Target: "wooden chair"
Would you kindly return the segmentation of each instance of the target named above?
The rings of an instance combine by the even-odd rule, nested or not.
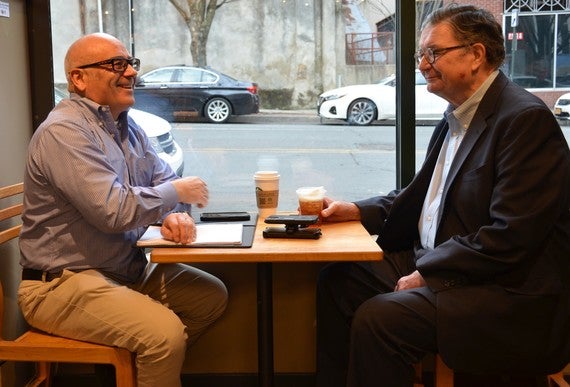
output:
[[[117,387],[136,387],[136,369],[134,365],[134,355],[129,351],[123,348],[96,344],[54,336],[37,330],[31,329],[12,341],[5,340],[0,337],[0,360],[11,361],[37,362],[37,371],[33,381],[27,385],[32,386],[51,386],[51,363],[75,363],[110,364],[115,367],[116,383]],[[21,202],[6,208],[2,205],[0,209],[0,222],[10,219],[16,219],[22,212],[23,206]],[[0,188],[0,200],[18,195],[23,192],[23,182]],[[0,231],[0,245],[18,237],[21,228],[21,224]],[[0,281],[0,336],[2,332],[3,312],[3,293]]]
[[[433,387],[454,387],[454,374],[453,370],[448,367],[443,361],[439,354],[434,354],[434,376]],[[421,362],[414,365],[415,369],[415,374],[414,387],[424,387],[422,371],[423,371]]]
[[[445,364],[439,354],[435,354],[434,377],[434,387],[454,387],[454,371]],[[555,374],[548,375],[547,379],[549,387],[570,387],[570,384],[565,380],[563,372],[561,371]],[[414,387],[424,387],[422,380],[422,367],[421,363],[415,364],[415,376]]]
[[[570,384],[565,380],[564,375],[562,371],[559,372],[548,376],[548,386],[551,387],[570,387]]]

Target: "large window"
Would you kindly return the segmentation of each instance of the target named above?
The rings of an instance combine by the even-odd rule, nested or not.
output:
[[[504,31],[505,31],[507,58],[504,65],[505,72],[516,82],[527,88],[548,89],[570,87],[570,31],[569,27],[570,7],[562,5],[560,1],[525,2],[505,1]]]
[[[249,0],[226,2],[217,10],[206,47],[208,65],[237,79],[257,82],[262,112],[254,116],[239,116],[224,124],[211,124],[200,120],[173,121],[180,117],[193,118],[196,112],[171,112],[171,132],[183,152],[184,176],[199,175],[208,181],[212,195],[209,210],[254,210],[253,175],[257,169],[277,169],[281,174],[280,209],[293,211],[296,207],[294,191],[301,185],[323,185],[331,196],[339,199],[354,200],[388,192],[396,187],[396,139],[394,122],[378,122],[366,127],[352,126],[343,121],[320,121],[315,110],[319,94],[336,86],[375,82],[379,73],[394,74],[394,66],[381,69],[382,63],[365,66],[347,66],[344,60],[346,52],[345,31],[346,3],[354,9],[374,3],[354,0],[336,1],[314,1]],[[142,75],[169,65],[192,64],[191,35],[185,21],[169,1],[51,0],[54,78],[56,85],[63,89],[65,81],[63,59],[68,46],[81,35],[101,31],[116,35],[141,62]],[[529,88],[570,88],[570,10],[559,7],[518,9],[518,22],[511,26],[514,9],[521,2],[505,2],[506,54],[505,71],[517,82]],[[416,169],[421,165],[434,121],[416,128]],[[385,16],[364,14],[360,21],[372,30]],[[394,1],[378,1],[379,9],[395,10]],[[156,141],[157,145],[166,144],[173,150],[171,138],[167,136]],[[421,3],[432,7],[439,1]],[[157,82],[166,81],[156,72]],[[324,34],[320,26],[329,26]],[[546,1],[528,3],[545,5]]]
[[[332,26],[344,15],[339,2],[311,2],[254,0],[228,2],[218,8],[208,39],[207,50],[208,66],[240,80],[257,82],[261,99],[261,113],[249,116],[237,116],[223,124],[214,124],[191,117],[187,120],[169,119],[174,138],[182,149],[184,162],[183,176],[198,175],[208,182],[211,198],[208,210],[256,210],[253,175],[259,169],[277,169],[281,176],[279,210],[293,210],[297,208],[295,189],[305,185],[324,186],[330,196],[346,200],[355,200],[388,192],[396,187],[396,139],[394,122],[378,123],[365,127],[352,126],[341,120],[321,122],[316,113],[317,96],[333,86],[342,70],[336,65],[344,60],[344,42],[338,33],[321,34],[317,19]],[[69,44],[83,34],[101,31],[116,35],[141,61],[141,75],[169,65],[192,64],[190,33],[184,20],[169,1],[136,0],[136,9],[129,10],[123,3],[101,0],[51,0],[55,83],[61,88],[65,80],[62,66],[65,53]],[[425,145],[433,125],[421,129],[417,159],[422,162],[425,152]],[[275,99],[290,102],[291,108],[275,109],[269,104]],[[163,83],[164,79],[157,72],[156,81]]]

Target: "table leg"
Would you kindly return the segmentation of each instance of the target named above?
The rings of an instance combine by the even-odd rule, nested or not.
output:
[[[272,387],[274,384],[273,337],[273,303],[272,280],[272,263],[268,262],[257,263],[257,308],[258,338],[258,361],[259,387]]]

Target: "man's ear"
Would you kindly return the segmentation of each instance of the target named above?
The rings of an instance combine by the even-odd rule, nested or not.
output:
[[[471,45],[471,50],[474,57],[474,64],[472,64],[478,68],[486,62],[486,50],[485,46],[481,43],[475,43]]]
[[[74,92],[83,95],[86,88],[86,78],[87,76],[85,72],[80,69],[73,69],[69,74],[69,82],[71,82],[73,86]]]

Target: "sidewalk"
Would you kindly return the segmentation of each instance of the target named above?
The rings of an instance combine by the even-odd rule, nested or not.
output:
[[[316,109],[312,110],[288,110],[266,109],[260,109],[260,112],[256,114],[245,115],[241,116],[233,116],[230,121],[235,123],[240,122],[257,122],[274,123],[285,122],[289,123],[293,122],[314,123],[320,123],[320,118],[317,113]]]
[[[285,116],[301,116],[314,117],[318,117],[317,111],[316,109],[294,110],[288,110],[268,109],[260,109],[259,115]]]

